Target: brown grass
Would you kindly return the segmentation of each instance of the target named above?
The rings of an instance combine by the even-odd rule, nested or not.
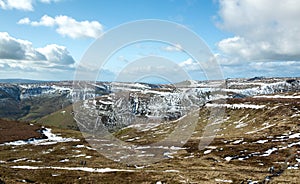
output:
[[[6,142],[14,141],[19,140],[26,140],[30,138],[38,138],[42,137],[40,133],[38,133],[38,131],[40,128],[39,126],[35,125],[30,125],[27,123],[15,121],[12,121],[0,119],[0,144]]]

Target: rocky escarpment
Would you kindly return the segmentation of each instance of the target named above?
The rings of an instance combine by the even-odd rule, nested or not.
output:
[[[32,120],[43,116],[47,114],[55,111],[64,106],[71,104],[71,100],[70,93],[66,90],[64,91],[55,89],[50,86],[31,85],[9,84],[0,84],[0,118]]]

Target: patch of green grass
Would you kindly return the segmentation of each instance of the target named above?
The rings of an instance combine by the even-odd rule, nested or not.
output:
[[[137,131],[136,129],[130,127],[128,128],[124,128],[114,133],[114,136],[118,138],[121,138],[122,140],[122,136],[127,136],[131,137],[136,135]]]
[[[45,116],[37,120],[37,123],[46,126],[51,126],[63,129],[66,129],[79,130],[76,122],[73,117],[73,109],[72,105],[69,106],[63,109],[61,109],[55,112]]]

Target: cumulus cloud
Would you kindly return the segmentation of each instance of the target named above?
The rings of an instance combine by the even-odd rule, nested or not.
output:
[[[75,62],[66,47],[53,44],[52,45],[48,45],[42,48],[34,48],[31,42],[24,40],[18,39],[11,37],[8,33],[4,32],[0,32],[0,66],[12,69],[27,70],[47,70],[51,69],[52,70],[69,70],[73,68]]]
[[[21,0],[15,1],[17,0],[0,0],[0,8],[1,8],[5,10],[14,9],[27,11],[31,11],[33,10],[32,1],[33,0]]]
[[[179,44],[175,44],[175,45],[163,47],[162,49],[165,51],[173,52],[174,51],[182,51],[183,49],[181,45]]]
[[[26,17],[27,18],[20,19],[18,22],[18,24],[29,24],[30,23],[30,19]]]
[[[0,0],[0,8],[5,10],[9,10],[13,9],[27,11],[32,11],[34,10],[33,6],[34,2],[48,3],[48,4],[52,2],[58,2],[62,0]]]
[[[49,62],[58,64],[67,65],[74,64],[74,60],[70,54],[66,47],[57,45],[55,44],[51,44],[51,45],[44,46],[46,47],[35,49],[44,55]]]
[[[67,36],[73,38],[73,39],[80,38],[96,38],[100,36],[103,32],[103,26],[97,21],[78,21],[70,17],[62,15],[51,17],[47,15],[45,15],[38,21],[32,21],[27,17],[23,18],[18,21],[18,24],[24,24],[34,26],[56,27],[56,32],[63,36]]]
[[[220,28],[235,34],[234,37],[221,40],[217,45],[222,52],[227,55],[240,58],[242,60],[274,59],[283,61],[286,60],[300,60],[300,56],[299,52],[300,48],[300,22],[298,17],[300,17],[300,1],[296,0],[277,1],[269,0],[233,0],[229,1],[225,0],[220,0],[219,3],[220,7],[219,14],[219,21],[217,24]]]
[[[189,71],[194,71],[201,70],[201,67],[199,63],[195,61],[191,58],[188,58],[188,59],[180,63],[179,62],[179,66]]]
[[[8,33],[4,32],[0,32],[0,59],[5,59],[24,60],[46,60],[45,56],[32,47],[32,43],[28,41],[24,40],[17,39],[10,36]]]

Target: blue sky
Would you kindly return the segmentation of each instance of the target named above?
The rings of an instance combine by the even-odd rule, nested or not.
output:
[[[296,0],[288,0],[284,2],[268,0],[175,0],[100,0],[96,1],[70,0],[0,0],[0,78],[20,78],[50,80],[73,80],[74,72],[85,52],[96,39],[110,30],[128,22],[146,19],[154,19],[170,21],[183,25],[196,33],[208,46],[220,65],[225,78],[264,76],[284,76],[299,77],[300,72],[300,24],[298,20],[300,16],[300,2]],[[113,80],[116,75],[131,62],[147,55],[158,55],[168,58],[176,63],[186,71],[194,79],[205,79],[204,74],[195,67],[195,61],[188,55],[184,53],[182,48],[163,43],[151,42],[144,42],[127,46],[112,56],[105,66],[101,69],[103,80]]]

